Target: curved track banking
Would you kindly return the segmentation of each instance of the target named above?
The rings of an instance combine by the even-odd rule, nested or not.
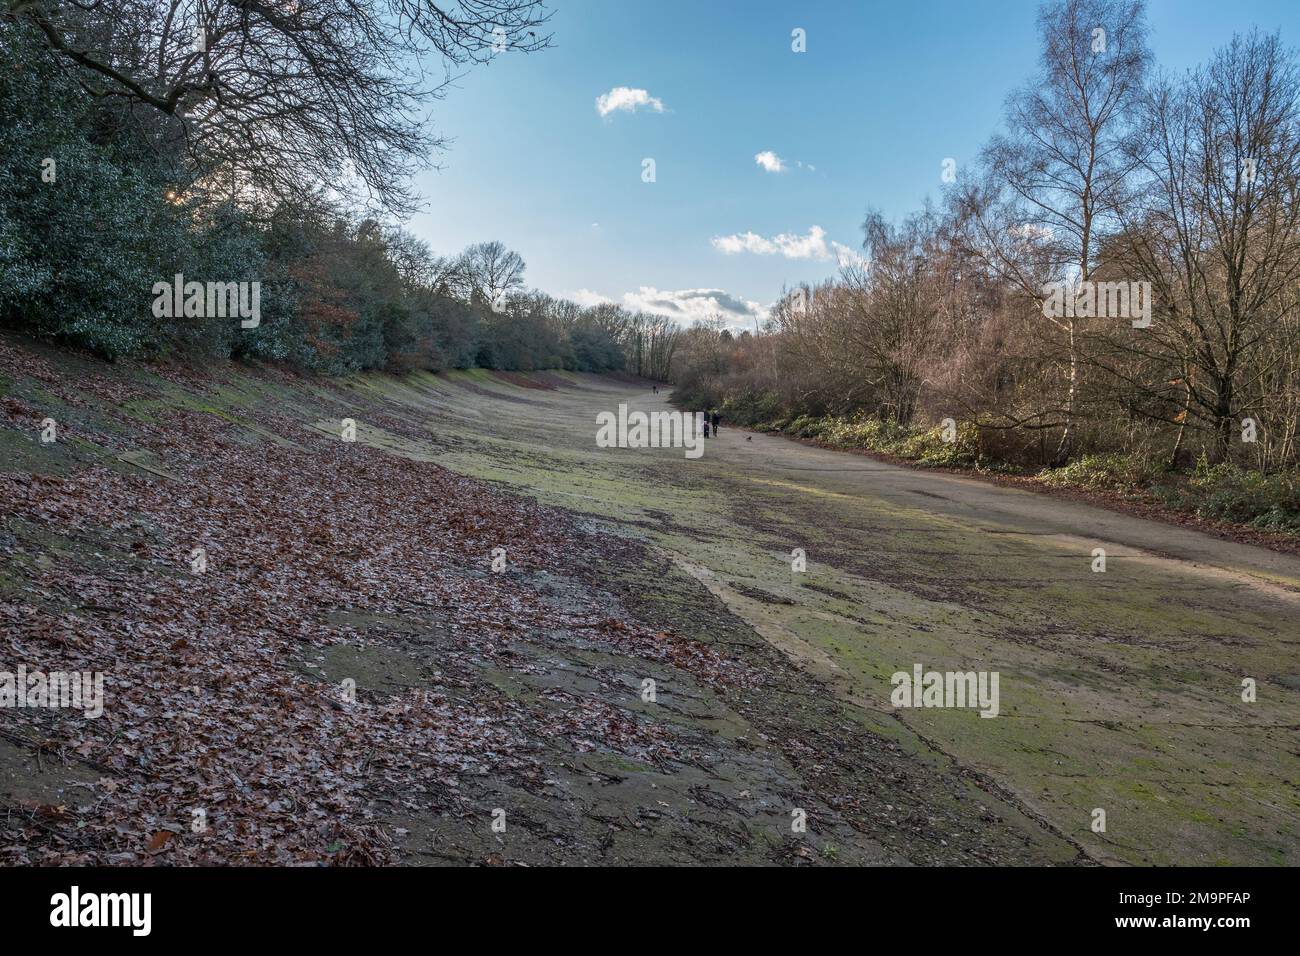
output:
[[[724,426],[699,460],[687,460],[680,449],[597,449],[595,415],[626,402],[632,410],[669,410],[665,397],[644,388],[585,379],[586,390],[529,391],[527,407],[510,401],[524,390],[489,378],[482,387],[501,401],[448,388],[428,379],[429,428],[467,441],[438,460],[454,469],[502,481],[547,501],[628,524],[703,583],[735,613],[851,703],[878,711],[1005,788],[1045,822],[1100,861],[1169,864],[1296,864],[1300,859],[1300,559],[1171,525],[950,474],[913,469]],[[1001,715],[985,720],[971,709],[892,708],[890,676],[920,664],[925,670],[999,673]],[[806,572],[791,571],[794,548],[806,554]],[[1106,811],[1106,832],[1093,831],[1096,809]],[[1255,681],[1257,700],[1242,700],[1245,680]],[[1093,571],[1097,547],[1105,551],[1105,572]]]

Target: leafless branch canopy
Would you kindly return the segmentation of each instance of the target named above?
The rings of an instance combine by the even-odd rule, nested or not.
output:
[[[184,149],[196,172],[236,195],[268,197],[296,196],[309,186],[326,186],[348,196],[362,195],[392,209],[409,208],[408,177],[445,143],[429,131],[420,107],[427,99],[440,97],[458,67],[483,62],[507,52],[533,52],[549,45],[550,37],[539,32],[550,15],[538,0],[458,0],[442,5],[423,0],[4,0],[3,19],[29,24],[90,93],[116,99],[157,126],[164,140]]]

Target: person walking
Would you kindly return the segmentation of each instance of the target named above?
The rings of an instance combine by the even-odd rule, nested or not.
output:
[[[718,430],[720,419],[719,413],[714,409],[711,414],[711,423],[714,436],[716,437]]]

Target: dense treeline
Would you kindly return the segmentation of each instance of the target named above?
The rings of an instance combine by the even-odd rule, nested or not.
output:
[[[983,460],[1085,472],[1103,482],[1140,483],[1199,463],[1198,475],[1293,474],[1300,457],[1300,96],[1296,56],[1275,35],[1236,36],[1204,66],[1176,79],[1158,74],[1146,49],[1143,4],[1134,0],[1055,0],[1041,11],[1042,60],[1039,73],[1007,100],[1006,129],[991,140],[977,164],[944,188],[943,199],[896,225],[871,212],[864,222],[866,262],[819,286],[794,289],[775,308],[766,335],[735,339],[716,329],[693,330],[680,347],[674,377],[683,401],[722,405],[730,418],[946,462]],[[1300,514],[1293,478],[1285,477],[1274,488]]]
[[[665,379],[677,331],[663,319],[607,305],[587,309],[524,287],[524,259],[498,242],[479,243],[454,256],[439,256],[416,238],[325,184],[343,161],[323,150],[304,156],[280,140],[254,152],[218,146],[195,149],[196,135],[214,136],[209,112],[169,113],[150,101],[162,95],[148,87],[138,95],[106,95],[85,61],[100,51],[115,71],[144,74],[150,62],[144,49],[122,44],[132,21],[100,19],[91,9],[69,35],[84,40],[82,58],[70,62],[22,13],[0,18],[0,293],[0,324],[113,357],[170,354],[196,361],[215,356],[273,361],[322,372],[461,368],[619,370]],[[185,282],[258,283],[260,311],[256,324],[210,316],[156,315],[154,285],[180,274]],[[369,172],[391,200],[404,198],[384,177],[401,171],[373,156],[374,168],[358,168],[362,187]],[[347,158],[373,129],[335,130],[333,148]],[[174,8],[119,0],[121,11],[146,17]],[[244,125],[283,122],[275,112],[227,119]],[[527,0],[499,0],[502,16],[531,7]],[[76,25],[76,8],[55,4],[64,25]],[[279,173],[298,164],[299,181],[286,180]],[[218,25],[224,5],[216,4],[212,16]],[[213,31],[209,52],[222,42]],[[19,4],[27,14],[43,5]]]

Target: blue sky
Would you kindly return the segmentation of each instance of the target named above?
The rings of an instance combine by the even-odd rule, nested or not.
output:
[[[528,286],[587,302],[598,297],[664,312],[688,322],[720,306],[735,326],[748,325],[790,285],[835,273],[838,246],[860,250],[860,224],[869,206],[897,219],[939,194],[943,159],[953,157],[960,172],[999,124],[1005,95],[1028,78],[1036,66],[1035,3],[1028,0],[869,0],[801,3],[760,0],[554,0],[554,48],[532,55],[507,54],[466,74],[432,111],[434,129],[453,140],[440,165],[415,180],[428,208],[407,224],[438,253],[452,254],[472,242],[499,238],[526,258]],[[1161,68],[1178,73],[1202,62],[1235,31],[1279,29],[1289,45],[1300,45],[1300,1],[1288,0],[1148,0],[1152,49]],[[620,87],[644,91],[655,103],[599,115],[596,98]],[[769,150],[785,163],[780,172],[766,171],[754,157]],[[806,30],[807,52],[791,52],[791,30]],[[645,158],[655,161],[655,183],[641,181]]]

